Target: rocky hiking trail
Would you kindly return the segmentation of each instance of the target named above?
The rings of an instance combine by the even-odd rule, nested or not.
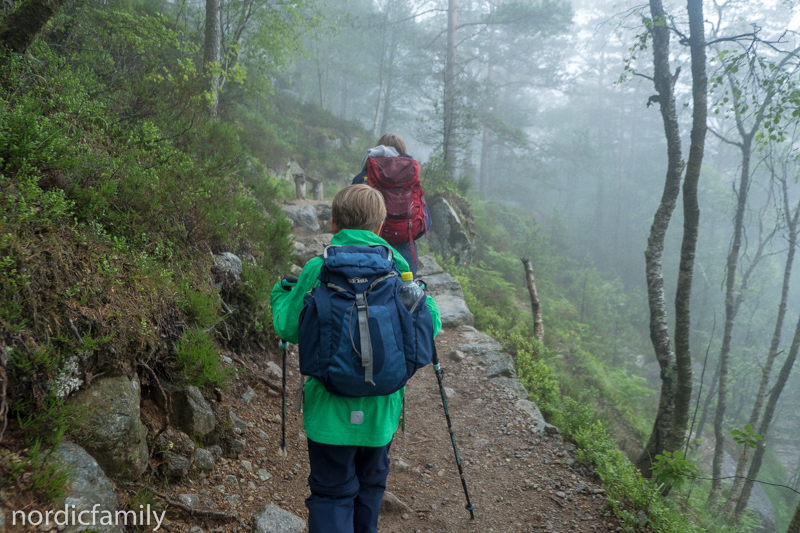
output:
[[[556,428],[546,424],[513,375],[511,358],[499,351],[500,345],[468,325],[444,330],[437,340],[445,375],[449,407],[471,500],[476,505],[474,521],[469,517],[447,428],[436,378],[430,365],[409,381],[406,397],[406,434],[398,430],[391,449],[392,468],[379,524],[380,532],[533,531],[558,532],[616,531],[618,526],[612,519],[604,518],[605,492],[585,467],[575,463],[575,446],[564,441]],[[212,472],[180,481],[162,489],[171,498],[192,506],[234,513],[239,521],[225,524],[168,510],[166,531],[217,532],[249,531],[302,532],[306,524],[283,517],[281,529],[255,528],[251,518],[266,504],[272,504],[305,521],[308,466],[301,414],[294,411],[294,399],[300,382],[295,348],[288,359],[290,371],[287,405],[288,456],[279,456],[281,400],[255,380],[239,379],[221,405],[234,415],[244,449],[236,456],[218,458]]]
[[[287,357],[287,455],[280,454],[281,431],[280,356],[277,346],[255,354],[220,353],[223,365],[238,370],[227,391],[215,389],[204,396],[195,386],[179,389],[161,380],[120,377],[97,380],[83,393],[94,399],[88,404],[106,441],[89,441],[87,450],[70,442],[62,443],[53,455],[71,471],[65,502],[85,510],[131,511],[147,504],[166,516],[158,531],[189,533],[227,532],[300,533],[306,530],[308,458],[301,413],[294,408],[301,381],[295,345]],[[576,532],[620,531],[618,522],[606,514],[605,492],[587,465],[575,462],[576,446],[564,440],[559,430],[546,422],[515,375],[514,362],[497,341],[476,330],[459,281],[443,271],[431,257],[422,256],[418,275],[427,281],[427,291],[439,304],[444,328],[436,339],[450,414],[471,500],[475,504],[474,521],[465,507],[465,501],[436,377],[430,364],[408,382],[405,406],[405,433],[398,429],[390,451],[391,469],[379,522],[380,532]],[[283,208],[295,232],[296,271],[329,242],[330,203],[301,201]],[[0,532],[47,531],[115,533],[154,531],[155,522],[148,526],[27,526],[13,525],[9,510],[39,510],[40,505],[30,497],[30,475],[18,481],[18,491],[0,487]],[[432,209],[437,224],[447,230],[446,236],[429,235],[430,247],[451,245],[463,257],[470,253],[456,213],[444,200],[443,209]],[[0,463],[20,461],[13,449],[23,449],[20,433],[0,451]],[[147,472],[136,484],[111,477],[131,464]],[[217,267],[241,273],[241,260],[228,253],[217,256]],[[40,510],[64,508],[64,501]]]
[[[605,492],[586,466],[575,463],[575,446],[564,441],[558,429],[546,423],[515,375],[513,359],[490,337],[475,330],[458,281],[444,272],[430,257],[422,257],[419,275],[428,282],[428,292],[439,302],[445,327],[437,340],[449,408],[470,497],[476,507],[474,521],[467,510],[435,374],[429,365],[408,382],[405,409],[405,433],[398,429],[390,455],[392,467],[379,523],[381,532],[517,531],[584,532],[619,530],[617,522],[604,516]],[[199,517],[187,518],[185,513],[170,510],[168,531],[254,531],[299,532],[305,529],[308,463],[301,413],[295,412],[295,400],[301,378],[297,369],[296,347],[292,347],[288,360],[287,428],[288,452],[286,457],[279,455],[281,398],[251,373],[242,373],[216,410],[230,412],[238,455],[219,458],[211,472],[169,486],[167,495],[192,506],[222,510],[237,515],[238,522],[223,525]],[[331,209],[328,202],[298,202],[283,209],[294,225],[298,266],[317,254],[333,235],[324,233]],[[276,363],[251,354],[247,366],[277,383],[280,369]],[[282,525],[261,528],[251,517],[269,503],[270,517]],[[460,222],[451,208],[444,222],[452,234]],[[277,508],[287,511],[282,517]]]

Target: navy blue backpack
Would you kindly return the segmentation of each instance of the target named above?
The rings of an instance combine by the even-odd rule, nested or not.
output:
[[[318,278],[321,283],[305,296],[299,324],[299,356],[301,373],[319,379],[329,393],[346,397],[380,396],[391,394],[402,388],[418,369],[431,362],[434,348],[432,317],[423,296],[409,312],[396,295],[403,282],[388,246],[328,246],[323,253],[323,264]]]

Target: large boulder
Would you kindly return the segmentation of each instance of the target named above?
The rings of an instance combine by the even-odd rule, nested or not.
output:
[[[466,343],[489,343],[496,342],[492,337],[486,334],[480,332],[472,326],[461,326],[458,330],[462,337]]]
[[[321,226],[325,221],[330,225],[331,218],[332,214],[331,207],[331,202],[320,202],[313,207],[317,212],[317,217]]]
[[[510,394],[521,400],[528,400],[528,393],[526,389],[516,377],[511,378],[502,376],[490,379],[490,383],[503,388]]]
[[[527,413],[531,420],[531,425],[530,430],[534,435],[553,434],[558,432],[557,428],[546,422],[537,405],[533,402],[524,399],[516,401],[516,407],[526,413]]]
[[[306,522],[300,518],[293,514],[288,512],[273,504],[268,504],[260,508],[256,514],[252,517],[250,525],[253,533],[302,533],[306,528]]]
[[[449,295],[463,299],[464,295],[462,287],[459,281],[448,273],[442,273],[431,275],[424,278],[426,294],[435,297],[439,295]]]
[[[475,355],[479,356],[491,352],[498,352],[502,350],[502,345],[490,338],[490,341],[485,343],[479,342],[473,342],[460,345],[458,349],[467,355]]]
[[[443,272],[443,268],[439,265],[433,257],[429,256],[420,256],[418,259],[418,264],[417,277],[422,277],[440,273]]]
[[[173,479],[182,477],[186,475],[190,462],[188,458],[178,454],[170,452],[165,452],[161,455],[164,461],[161,467],[167,478]]]
[[[70,518],[74,512],[76,517],[83,511],[89,511],[89,514],[84,513],[84,517],[90,516],[93,510],[97,511],[94,524],[82,526],[71,521],[60,518],[57,513],[54,518],[62,523],[68,522],[62,532],[71,533],[83,531],[95,531],[99,533],[123,533],[125,529],[123,525],[114,525],[117,520],[110,520],[112,525],[102,523],[109,513],[115,519],[119,504],[113,485],[93,457],[78,445],[68,442],[61,442],[54,453],[54,460],[62,465],[69,474],[69,482],[63,504],[56,506],[60,509],[68,508]],[[84,518],[85,522],[91,522],[90,518]]]
[[[190,435],[207,435],[215,429],[216,423],[215,415],[197,387],[189,386],[184,389],[175,389],[170,392],[170,411],[171,421],[180,429]]]
[[[435,296],[433,296],[440,310],[442,325],[444,327],[457,327],[463,325],[473,325],[474,321],[474,317],[463,299],[447,294]]]
[[[486,375],[488,379],[499,377],[516,378],[516,373],[513,360],[509,357],[503,357],[501,360],[495,363],[487,370]]]
[[[426,294],[433,297],[439,307],[441,314],[441,318],[443,327],[456,327],[464,325],[472,326],[474,322],[474,318],[465,301],[462,287],[459,281],[448,273],[441,273],[427,276],[423,279],[426,285]]]
[[[319,220],[317,216],[317,212],[314,205],[310,204],[302,204],[298,205],[286,205],[282,206],[282,210],[292,224],[293,232],[301,234],[313,234],[320,231]]]
[[[470,264],[474,260],[475,247],[464,228],[461,219],[448,201],[443,198],[436,198],[428,204],[432,220],[432,226],[426,238],[432,252],[443,257],[453,257],[458,265]]]
[[[73,395],[70,402],[78,405],[87,412],[87,417],[80,417],[77,422],[79,432],[86,436],[87,450],[90,455],[95,458],[104,472],[110,475],[131,478],[136,478],[144,472],[148,459],[148,447],[146,441],[147,430],[141,422],[139,409],[141,385],[137,376],[132,380],[125,376],[95,379],[89,387]]]
[[[229,252],[225,252],[214,256],[216,265],[221,271],[230,273],[235,280],[240,280],[243,271],[243,267],[241,259],[235,255]]]
[[[312,258],[322,254],[325,247],[330,244],[333,238],[333,234],[329,233],[322,233],[313,235],[296,237],[295,244],[295,254],[297,258],[297,264],[303,266]]]

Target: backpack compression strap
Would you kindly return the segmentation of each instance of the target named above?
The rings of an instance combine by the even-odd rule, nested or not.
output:
[[[365,382],[374,386],[373,375],[373,370],[372,347],[369,330],[368,319],[368,308],[365,293],[356,294],[356,304],[357,308],[360,334],[361,352],[362,365],[365,370]]]

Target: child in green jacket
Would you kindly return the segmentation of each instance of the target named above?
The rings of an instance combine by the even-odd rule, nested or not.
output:
[[[393,435],[398,427],[405,389],[386,396],[344,397],[329,393],[318,379],[309,376],[305,383],[303,422],[307,436],[311,473],[309,477],[311,496],[305,500],[309,511],[309,532],[339,532],[358,533],[377,532],[377,521],[389,468],[388,454]],[[354,245],[389,245],[379,235],[386,213],[382,195],[367,185],[354,185],[341,190],[333,200],[331,225],[335,234],[331,244],[335,246]],[[280,282],[274,287],[271,298],[275,329],[281,339],[298,344],[299,319],[305,294],[320,284],[318,277],[323,261],[322,257],[314,257],[305,265],[295,286],[288,291]],[[425,298],[433,323],[434,336],[441,330],[441,321],[438,307],[432,297]],[[399,253],[394,253],[394,260],[400,272],[409,272],[409,266]]]

